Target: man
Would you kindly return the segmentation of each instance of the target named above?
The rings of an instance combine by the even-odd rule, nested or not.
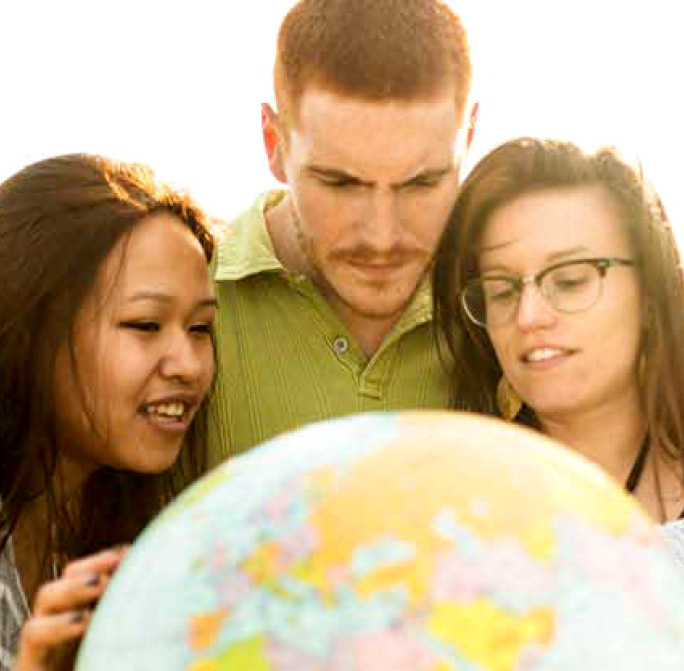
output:
[[[219,302],[218,353],[223,372],[216,394],[222,438],[221,458],[249,448],[281,432],[315,420],[362,411],[414,408],[448,408],[450,382],[440,359],[432,324],[431,292],[427,278],[434,253],[457,193],[460,162],[470,140],[474,114],[468,101],[471,69],[466,36],[459,20],[440,0],[301,0],[288,12],[279,32],[275,70],[276,111],[265,104],[262,111],[263,138],[272,174],[290,190],[263,194],[251,208],[226,228],[219,244],[215,274]]]

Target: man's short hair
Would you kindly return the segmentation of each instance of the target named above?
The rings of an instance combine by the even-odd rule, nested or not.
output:
[[[453,87],[458,113],[464,109],[470,88],[471,66],[467,36],[460,20],[442,0],[300,0],[287,14],[279,30],[274,76],[276,101],[279,113],[289,125],[298,122],[299,101],[305,89],[314,85],[338,94],[374,101],[427,99]]]

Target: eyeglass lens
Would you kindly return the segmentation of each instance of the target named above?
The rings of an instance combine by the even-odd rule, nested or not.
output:
[[[590,308],[597,301],[601,288],[601,272],[592,262],[578,262],[553,268],[549,268],[527,282],[535,283],[541,293],[553,308],[561,312],[575,312]],[[521,278],[489,278],[485,277],[472,281],[468,286],[464,294],[464,303],[467,311],[473,320],[483,326],[499,325],[510,320],[518,307],[524,284]]]

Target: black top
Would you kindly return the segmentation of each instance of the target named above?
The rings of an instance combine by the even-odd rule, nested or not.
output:
[[[647,457],[650,449],[650,439],[648,433],[643,437],[644,438],[634,463],[626,481],[624,486],[627,492],[633,493],[636,489],[640,481],[646,462]],[[684,519],[684,511],[683,509],[678,519]]]

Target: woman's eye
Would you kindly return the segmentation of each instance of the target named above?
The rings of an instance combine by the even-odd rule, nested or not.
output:
[[[587,278],[581,277],[583,278],[560,279],[556,281],[557,287],[564,289],[569,289],[581,286],[587,283]]]
[[[568,272],[559,274],[552,277],[552,281],[555,288],[562,291],[568,291],[581,288],[587,285],[591,281],[591,277],[587,272],[583,272]]]
[[[131,329],[147,333],[159,332],[160,328],[159,323],[152,321],[125,321],[120,323],[123,328]]]
[[[203,323],[199,324],[191,325],[190,330],[191,332],[199,335],[210,335],[212,332],[212,323]]]
[[[492,302],[505,302],[509,301],[513,299],[515,295],[515,291],[509,288],[509,289],[502,290],[492,294],[489,298]]]
[[[508,282],[495,280],[490,282],[485,283],[484,290],[485,300],[490,303],[501,303],[513,300],[517,297],[517,290],[515,286]]]

